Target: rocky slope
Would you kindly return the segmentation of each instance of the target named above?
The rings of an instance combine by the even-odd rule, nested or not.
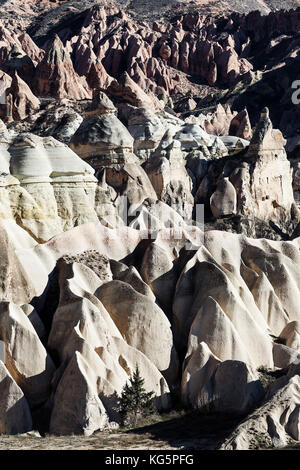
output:
[[[125,70],[146,92],[171,93],[177,102],[179,96],[189,91],[192,98],[196,98],[196,106],[202,107],[214,104],[211,95],[226,102],[239,112],[247,104],[243,100],[244,93],[238,98],[239,88],[244,87],[250,103],[251,119],[258,120],[257,109],[267,105],[271,108],[271,115],[288,135],[293,137],[293,128],[289,128],[291,106],[290,93],[293,80],[297,79],[297,70],[299,42],[299,8],[291,11],[271,11],[267,16],[257,12],[246,14],[204,14],[193,9],[190,13],[180,14],[169,19],[161,16],[147,22],[136,17],[133,9],[120,10],[116,7],[91,6],[89,2],[80,2],[86,9],[78,12],[75,3],[68,7],[70,1],[40,18],[38,5],[36,15],[30,22],[11,19],[4,15],[2,19],[0,67],[11,74],[16,69],[21,78],[26,68],[31,67],[29,87],[34,94],[52,97],[86,98],[90,96],[94,86],[106,89],[112,77],[118,79]],[[11,50],[16,43],[20,51],[18,57],[10,58]],[[229,90],[220,97],[215,87]],[[62,39],[63,45],[52,39],[56,33]],[[210,103],[199,100],[208,96]],[[50,80],[44,83],[48,73]],[[66,79],[69,83],[64,90]],[[49,88],[52,83],[56,90]]]
[[[0,73],[1,79],[0,136],[0,434],[19,434],[33,430],[58,435],[90,434],[119,426],[120,418],[116,406],[119,395],[137,364],[145,381],[145,389],[154,392],[157,410],[169,410],[176,404],[203,414],[231,415],[239,424],[216,448],[233,449],[280,447],[299,440],[300,276],[299,160],[297,150],[297,111],[288,99],[290,83],[283,79],[293,69],[290,79],[296,77],[299,43],[299,9],[277,12],[277,2],[251,2],[250,11],[259,5],[261,12],[242,12],[236,2],[196,2],[178,6],[178,16],[167,17],[162,6],[157,19],[141,18],[144,2],[117,2],[113,6],[93,5],[89,2],[6,2],[0,30]],[[17,14],[13,19],[9,9],[14,7]],[[274,89],[280,97],[274,102]]]

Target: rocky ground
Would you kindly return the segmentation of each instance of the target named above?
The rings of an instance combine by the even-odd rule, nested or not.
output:
[[[234,419],[226,417],[210,416],[197,416],[182,412],[174,412],[152,418],[153,423],[149,424],[150,418],[146,419],[148,424],[137,428],[97,432],[88,437],[80,436],[46,436],[42,437],[36,432],[15,436],[1,436],[0,441],[0,450],[124,450],[198,450],[202,449],[209,450],[217,449],[223,439],[236,423]]]
[[[241,2],[171,2],[154,4],[151,14],[144,14],[144,2],[9,2],[1,2],[0,47],[0,448],[41,449],[73,448],[252,449],[294,447],[300,440],[300,171],[298,107],[293,100],[293,82],[298,79],[300,10],[294,2],[282,2],[287,10],[279,10],[277,1],[247,2],[247,10]],[[162,415],[155,422],[137,429],[122,429],[116,402],[137,365],[143,378],[146,391],[155,393],[155,406]]]

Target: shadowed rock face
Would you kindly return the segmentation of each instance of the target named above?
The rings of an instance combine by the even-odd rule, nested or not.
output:
[[[281,109],[292,115],[285,75],[297,65],[299,44],[299,10],[277,11],[277,0],[242,2],[227,1],[153,2],[151,11],[142,0],[118,1],[108,7],[91,1],[9,2],[0,7],[0,72],[2,100],[0,107],[0,204],[0,433],[15,434],[35,429],[59,435],[89,434],[119,426],[120,416],[117,407],[119,395],[138,365],[147,392],[154,392],[156,409],[166,412],[175,403],[201,413],[234,416],[241,422],[219,445],[224,449],[260,447],[261,442],[279,447],[299,439],[300,271],[300,217],[296,199],[299,192],[296,127],[287,123],[276,129]],[[293,147],[292,166],[285,150]],[[279,92],[275,101],[271,94],[275,88]],[[293,136],[294,147],[284,138]]]
[[[6,115],[6,119],[11,122],[15,120],[20,121],[26,118],[31,115],[40,108],[40,102],[38,98],[32,93],[28,85],[20,78],[16,72],[15,72],[12,79],[11,86],[6,91],[6,100],[7,104]]]
[[[274,362],[288,368],[298,358],[299,338],[298,290],[300,281],[299,266],[299,239],[289,242],[271,242],[265,239],[255,240],[232,234],[215,231],[207,232],[195,251],[187,256],[184,247],[188,240],[193,240],[195,229],[183,223],[182,238],[171,236],[169,229],[162,228],[150,244],[141,243],[141,232],[131,228],[109,229],[100,224],[86,224],[53,238],[45,244],[24,248],[29,243],[20,228],[17,255],[26,276],[32,279],[34,296],[40,296],[49,282],[48,276],[56,265],[59,289],[51,292],[57,296],[57,307],[51,320],[45,349],[38,336],[46,336],[40,317],[44,308],[41,296],[34,317],[31,306],[1,302],[0,338],[6,345],[6,366],[16,384],[24,394],[24,414],[28,413],[26,399],[31,407],[46,406],[50,413],[50,432],[57,434],[89,434],[109,426],[119,418],[114,409],[117,397],[129,376],[138,363],[147,391],[155,390],[157,407],[164,410],[170,406],[170,393],[177,392],[185,405],[203,411],[244,415],[262,403],[256,425],[260,432],[270,432],[275,445],[280,445],[290,437],[297,440],[298,416],[296,410],[291,419],[284,422],[280,417],[290,405],[289,413],[296,409],[298,372],[282,377],[265,395],[258,370],[262,366],[274,369]],[[242,448],[251,448],[251,413],[249,420],[223,445],[229,447],[236,438]],[[271,431],[264,428],[263,417],[269,414],[282,434],[278,443]],[[11,414],[11,429],[19,423]],[[1,426],[5,426],[6,413],[0,416]],[[279,407],[275,392],[282,396]],[[274,343],[272,338],[278,337],[282,344]],[[21,423],[29,427],[30,417]],[[51,357],[55,358],[56,372]]]
[[[9,240],[9,237],[3,226],[0,226],[0,235],[1,239],[0,248],[1,278],[1,299],[18,303],[28,303],[33,296],[33,292],[31,282],[22,268],[19,261]]]
[[[33,42],[21,23],[22,35],[14,24],[5,21],[2,29],[3,45],[1,49],[3,66],[8,71],[17,70],[21,77],[26,79],[33,92],[41,96],[80,99],[90,98],[95,87],[109,88],[113,78],[118,79],[125,72],[146,92],[184,94],[189,90],[196,96],[213,93],[212,86],[231,87],[254,71],[263,70],[263,75],[268,81],[268,73],[274,69],[274,58],[284,66],[297,62],[297,32],[299,28],[299,11],[273,11],[272,2],[253,2],[248,8],[261,10],[247,14],[229,14],[226,1],[220,9],[220,13],[229,15],[224,19],[218,12],[218,8],[209,16],[197,11],[197,4],[193,3],[191,12],[178,14],[173,10],[173,18],[156,21],[142,22],[134,14],[134,10],[144,8],[143,4],[128,3],[126,10],[118,9],[119,4],[107,8],[85,2],[87,10],[78,14],[79,2],[64,2],[57,10],[49,11],[49,17],[46,23],[47,35],[42,38],[38,36],[39,24],[39,8],[50,8],[50,2],[42,2],[36,8],[37,17],[33,17],[32,27],[28,29],[42,50]],[[287,52],[284,45],[287,38],[294,38]],[[266,61],[262,56],[261,41],[264,45]],[[58,14],[62,20],[60,25],[56,24]],[[233,11],[241,6],[234,2]],[[54,32],[60,35],[53,39]],[[29,65],[34,68],[29,74]],[[208,2],[212,7],[215,2]],[[290,2],[285,2],[288,9]],[[70,5],[68,15],[66,8]],[[210,87],[205,88],[204,83]]]
[[[37,67],[36,74],[36,89],[39,96],[49,96],[57,98],[62,98],[67,97],[75,99],[80,99],[89,98],[91,95],[85,80],[81,78],[75,73],[71,59],[68,52],[65,49],[58,36],[55,36],[44,57]]]

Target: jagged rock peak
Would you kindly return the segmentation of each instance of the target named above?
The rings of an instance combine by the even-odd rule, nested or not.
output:
[[[271,120],[269,116],[269,110],[266,106],[261,113],[260,119],[256,127],[252,138],[250,143],[249,150],[250,154],[258,152],[258,154],[263,151],[280,150],[284,150],[284,146],[286,142],[282,135],[281,131],[277,129],[273,129],[273,125]]]
[[[64,47],[64,46],[61,40],[57,34],[56,34],[50,46],[46,52],[43,62],[45,62],[51,64],[57,64],[61,62],[71,62],[71,59],[69,54]]]
[[[12,47],[12,48],[9,54],[8,59],[9,60],[23,57],[25,54],[23,50],[16,44]]]

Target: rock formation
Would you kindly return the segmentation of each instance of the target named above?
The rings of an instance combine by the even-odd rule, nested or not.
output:
[[[299,374],[291,377],[283,377],[275,382],[271,387],[268,398],[262,406],[251,415],[241,424],[238,427],[222,446],[222,448],[227,450],[231,449],[236,450],[264,448],[279,448],[283,447],[292,440],[299,441]]]
[[[51,137],[42,138],[29,134],[22,134],[17,137],[2,140],[1,150],[2,154],[1,199],[0,211],[2,219],[15,221],[38,240],[46,241],[54,235],[82,223],[90,222],[114,213],[113,205],[107,191],[98,183],[94,175],[94,170],[67,147]]]
[[[9,121],[18,121],[23,120],[38,110],[40,106],[40,102],[38,98],[34,96],[27,84],[20,78],[16,72],[15,72],[12,79],[11,85],[6,91],[6,107],[7,105],[6,114],[6,119]]]
[[[35,67],[33,61],[29,56],[25,54],[23,50],[15,44],[9,54],[7,59],[4,65],[4,69],[9,75],[13,75],[16,72],[20,77],[23,80],[30,86],[32,85],[32,79],[34,75],[35,71]]]
[[[45,54],[44,58],[42,60],[38,65],[36,71],[36,88],[38,96],[49,96],[57,98],[63,98],[67,97],[75,99],[82,99],[91,97],[90,92],[85,80],[81,78],[75,73],[71,59],[58,36],[56,35]]]
[[[263,11],[246,14],[247,7],[235,3],[236,14],[226,11],[234,2],[223,2],[222,16],[219,5],[203,2],[170,3],[175,7],[168,19],[153,12],[166,11],[156,2],[143,18],[138,3],[130,2],[131,11],[117,0],[110,7],[90,2],[8,2],[6,14],[0,5],[0,336],[0,434],[20,434],[34,430],[44,434],[89,436],[95,432],[117,428],[121,421],[117,406],[122,390],[138,365],[147,392],[154,392],[156,412],[165,412],[178,405],[193,413],[200,422],[216,415],[222,424],[234,419],[230,428],[213,443],[214,448],[229,449],[280,448],[300,440],[299,400],[300,374],[300,237],[298,135],[289,81],[295,78],[299,56],[299,9],[275,12],[276,0],[251,3]]]

